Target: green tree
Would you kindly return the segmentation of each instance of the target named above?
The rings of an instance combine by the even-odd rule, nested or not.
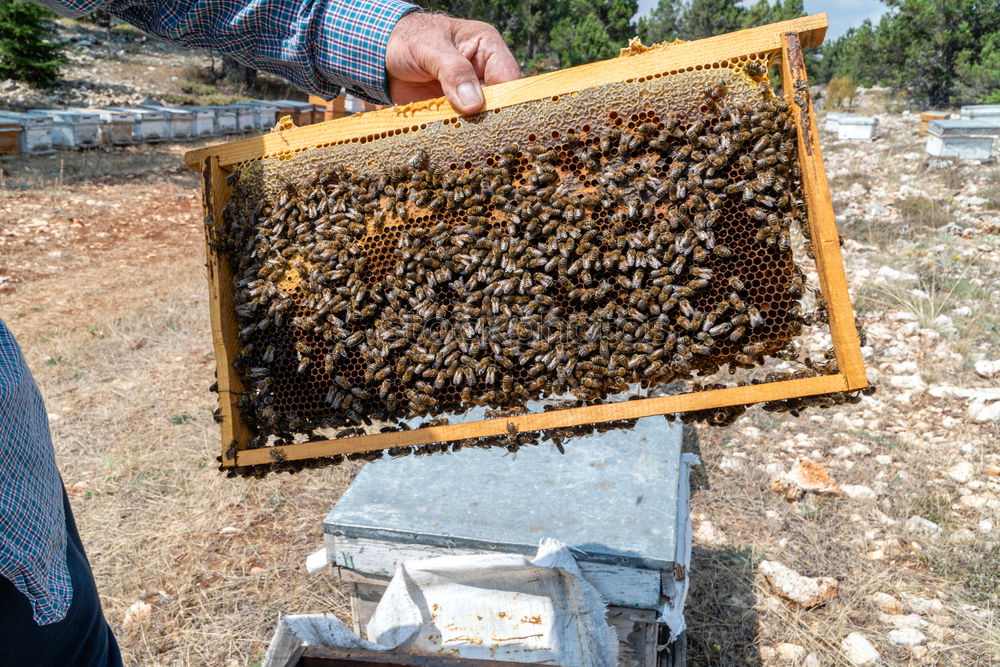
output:
[[[51,85],[58,77],[60,68],[65,61],[62,51],[64,45],[54,39],[54,29],[51,19],[54,15],[48,10],[34,3],[21,0],[0,0],[0,78],[11,78],[39,86]]]
[[[735,31],[742,28],[745,9],[739,4],[739,0],[691,0],[690,4],[686,6],[681,22],[680,38],[687,40],[694,40]]]
[[[681,31],[680,27],[684,6],[681,0],[659,0],[658,4],[647,16],[641,17],[638,22],[638,33],[645,44],[649,45],[677,39]]]
[[[1000,93],[1000,2],[975,0],[884,0],[892,10],[884,15],[877,26],[867,22],[856,30],[851,31],[824,48],[822,69],[825,77],[846,74],[862,85],[886,85],[924,105],[958,104],[996,99]]]
[[[617,50],[600,18],[595,11],[586,11],[587,2],[583,0],[574,0],[572,8],[583,13],[574,12],[558,21],[550,33],[550,45],[554,52],[558,55],[560,66],[567,67],[612,57],[616,54]]]

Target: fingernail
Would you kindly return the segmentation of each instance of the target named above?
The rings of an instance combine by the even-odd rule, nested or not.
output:
[[[460,84],[457,90],[458,97],[463,106],[470,108],[477,108],[481,106],[484,101],[481,89],[479,86],[470,82]]]

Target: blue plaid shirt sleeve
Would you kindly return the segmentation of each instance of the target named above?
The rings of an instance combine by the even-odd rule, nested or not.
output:
[[[390,102],[384,66],[386,48],[391,31],[401,17],[417,8],[412,4],[398,0],[180,0],[170,2],[160,0],[38,0],[43,4],[66,16],[79,16],[101,9],[157,37],[190,47],[218,50],[253,68],[282,76],[303,90],[331,100],[344,89],[356,96],[378,103]]]
[[[67,536],[61,481],[57,471],[46,411],[40,394],[16,342],[4,323],[0,319],[0,575],[9,580],[30,602],[35,623],[44,625],[63,620],[72,600],[72,587],[66,561]]]

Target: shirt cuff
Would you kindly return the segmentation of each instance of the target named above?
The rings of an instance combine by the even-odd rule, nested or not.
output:
[[[387,44],[395,24],[406,14],[419,8],[401,0],[328,0],[319,25],[322,34],[312,41],[315,49],[314,60],[318,76],[334,86],[340,86],[352,95],[379,104],[390,102],[385,66]]]

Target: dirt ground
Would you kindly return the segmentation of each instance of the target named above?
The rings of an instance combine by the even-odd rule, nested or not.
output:
[[[855,300],[870,339],[864,353],[881,390],[860,404],[793,418],[753,409],[731,428],[691,430],[688,446],[703,457],[693,496],[695,543],[689,610],[691,665],[850,665],[840,644],[849,633],[860,632],[880,651],[883,664],[990,665],[1000,662],[1000,629],[996,617],[1000,564],[999,517],[1000,431],[995,420],[978,421],[977,400],[1000,385],[1000,375],[978,374],[975,363],[1000,357],[998,321],[999,242],[996,209],[998,168],[927,164],[918,144],[905,118],[886,126],[893,139],[862,146],[832,143],[826,148]],[[349,616],[345,590],[330,572],[307,576],[303,559],[321,546],[321,520],[348,484],[358,465],[253,480],[227,479],[215,469],[219,429],[212,419],[214,362],[211,348],[197,177],[180,163],[190,144],[0,160],[0,314],[17,337],[46,399],[58,459],[107,612],[129,665],[258,665],[281,612],[326,611]],[[836,577],[840,594],[822,607],[802,611],[772,594],[757,568],[762,560],[778,560],[805,575]],[[823,465],[843,488],[839,494],[808,493],[790,502],[771,483],[803,458]],[[905,186],[945,203],[948,226],[914,204]],[[897,641],[906,627],[923,637],[910,645]]]

